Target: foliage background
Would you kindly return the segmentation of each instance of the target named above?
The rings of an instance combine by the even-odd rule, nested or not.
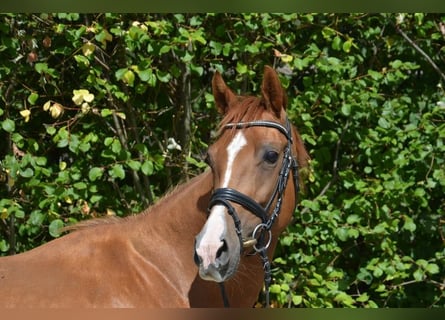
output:
[[[289,97],[289,117],[298,127],[313,159],[310,175],[293,223],[282,238],[274,263],[273,305],[277,307],[445,307],[445,223],[444,114],[445,15],[439,14],[97,14],[1,14],[0,19],[0,255],[26,251],[58,236],[59,227],[84,219],[107,215],[122,216],[139,212],[157,199],[172,186],[202,171],[205,166],[202,157],[218,122],[209,86],[214,69],[222,72],[229,85],[239,92],[257,92],[264,64],[272,65],[278,70]]]

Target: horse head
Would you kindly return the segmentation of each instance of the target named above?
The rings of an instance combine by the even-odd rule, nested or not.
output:
[[[207,161],[213,173],[213,192],[209,205],[209,216],[203,228],[196,237],[195,246],[195,261],[199,268],[200,277],[207,280],[223,283],[236,273],[243,251],[250,247],[251,252],[259,252],[264,254],[272,243],[271,248],[267,254],[271,254],[276,243],[278,236],[290,222],[295,209],[298,186],[298,166],[306,163],[308,157],[299,135],[290,123],[286,114],[287,98],[276,73],[271,67],[265,67],[263,81],[261,87],[261,97],[245,96],[238,96],[227,86],[220,74],[216,72],[212,81],[212,88],[216,106],[223,116],[217,140],[209,147]]]

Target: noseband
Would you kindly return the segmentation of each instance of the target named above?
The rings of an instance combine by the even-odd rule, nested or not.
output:
[[[269,287],[271,279],[270,263],[267,254],[267,250],[271,242],[272,235],[271,230],[274,222],[278,216],[281,210],[283,196],[288,180],[291,169],[292,171],[296,195],[299,191],[298,170],[298,166],[295,158],[292,154],[292,146],[293,142],[290,122],[287,118],[285,126],[276,122],[259,120],[250,122],[230,123],[224,126],[228,128],[242,129],[252,127],[264,127],[278,129],[287,139],[287,144],[285,148],[281,167],[275,188],[265,208],[256,201],[248,196],[232,188],[219,188],[214,191],[211,197],[209,205],[209,210],[216,205],[222,205],[226,207],[230,216],[233,218],[236,232],[240,242],[240,255],[243,251],[244,247],[249,247],[252,243],[254,251],[259,254],[262,259],[263,263],[266,300],[266,305],[269,306]],[[243,240],[241,226],[241,222],[236,211],[230,202],[237,203],[261,219],[261,223],[255,227],[251,238],[247,240]],[[223,298],[225,306],[229,307],[223,283],[220,283]],[[271,212],[272,205],[275,199],[275,206]]]

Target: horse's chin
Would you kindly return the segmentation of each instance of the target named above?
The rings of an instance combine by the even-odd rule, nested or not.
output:
[[[199,267],[199,275],[203,280],[216,282],[219,283],[224,282],[228,280],[234,276],[238,268],[240,261],[240,255],[238,254],[231,257],[226,264],[216,266],[212,265],[207,268],[203,268],[202,263]]]

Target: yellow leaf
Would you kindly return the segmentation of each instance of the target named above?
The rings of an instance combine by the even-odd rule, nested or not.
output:
[[[83,52],[84,56],[88,56],[92,54],[94,52],[95,48],[94,44],[90,43],[92,42],[86,42],[82,47],[82,54]]]
[[[283,54],[282,53],[281,57],[280,57],[283,62],[288,63],[292,61],[293,59],[293,57],[291,55]]]
[[[28,122],[30,118],[30,114],[31,114],[30,110],[26,109],[21,111],[20,112],[21,116],[25,119],[25,122]]]
[[[73,94],[76,95],[80,95],[82,96],[89,93],[89,91],[85,89],[80,89],[78,90],[73,90]]]
[[[78,94],[76,94],[72,97],[72,101],[77,105],[81,105],[83,101],[83,96]]]
[[[89,102],[88,103],[93,101],[94,99],[94,94],[92,94],[87,91],[89,93],[87,93],[83,95],[83,99],[85,102]]]
[[[91,109],[91,108],[87,102],[84,102],[81,107],[81,111],[83,114],[87,114]]]
[[[54,119],[58,118],[63,112],[63,106],[57,103],[56,103],[52,105],[49,110],[51,115]]]
[[[81,90],[73,90],[73,95],[72,100],[76,105],[80,105],[84,102],[92,102],[94,99],[94,94],[91,94],[88,90],[84,89],[79,89]]]
[[[126,119],[126,114],[121,112],[116,112],[116,116],[117,116],[124,120]]]
[[[62,171],[66,169],[67,165],[67,164],[65,161],[61,161],[59,164],[59,169]]]
[[[46,111],[48,111],[51,105],[51,101],[47,101],[43,106],[43,110]]]
[[[113,36],[106,30],[104,30],[105,34],[105,40],[111,42],[113,40]]]
[[[3,208],[1,212],[0,217],[1,219],[5,219],[8,218],[9,214],[6,208]]]

